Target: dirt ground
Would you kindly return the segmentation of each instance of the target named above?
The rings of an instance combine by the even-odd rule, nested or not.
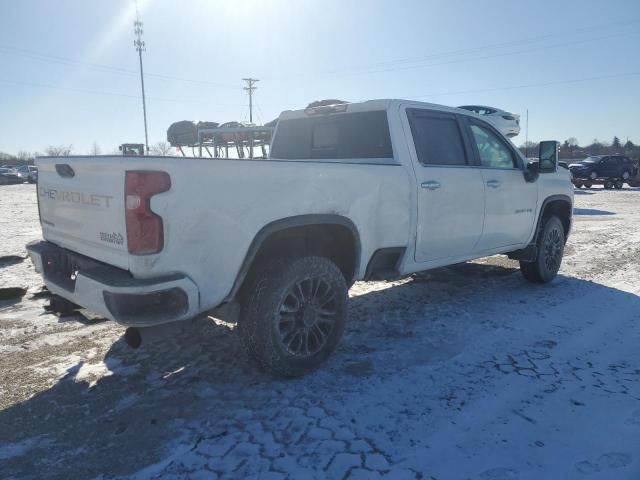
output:
[[[349,324],[340,348],[322,369],[299,380],[279,380],[257,372],[244,355],[232,326],[206,316],[188,322],[181,332],[134,351],[122,341],[123,328],[92,315],[61,317],[45,312],[48,298],[26,255],[25,243],[40,238],[34,185],[0,186],[0,287],[26,287],[25,297],[0,301],[0,479],[230,478],[291,479],[323,478],[462,479],[640,479],[640,188],[609,191],[597,188],[576,191],[575,221],[560,276],[549,286],[534,286],[523,281],[515,263],[500,256],[434,271],[393,282],[356,283],[351,292]]]

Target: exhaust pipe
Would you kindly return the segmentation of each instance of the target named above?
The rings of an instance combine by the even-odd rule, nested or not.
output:
[[[176,321],[174,322],[147,327],[129,327],[125,330],[124,339],[128,346],[134,349],[139,348],[143,343],[148,344],[167,337],[177,335],[178,331],[185,326],[185,321]]]

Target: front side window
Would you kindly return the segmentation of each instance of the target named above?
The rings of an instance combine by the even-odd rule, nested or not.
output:
[[[492,168],[517,168],[517,163],[510,149],[489,129],[476,124],[472,124],[471,129],[479,154],[481,166]]]
[[[420,163],[424,165],[457,166],[462,166],[467,164],[461,133],[457,120],[454,116],[433,116],[421,114],[419,110],[414,109],[408,111],[411,129],[417,156]]]

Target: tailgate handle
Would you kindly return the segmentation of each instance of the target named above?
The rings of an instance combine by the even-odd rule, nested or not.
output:
[[[67,164],[56,164],[55,167],[56,171],[61,177],[70,178],[71,178],[75,176],[75,172],[71,166]]]

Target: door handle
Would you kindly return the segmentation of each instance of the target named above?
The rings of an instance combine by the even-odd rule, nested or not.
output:
[[[434,190],[440,188],[441,184],[437,181],[429,180],[431,181],[422,182],[421,187],[425,189]]]
[[[501,182],[497,180],[490,180],[486,182],[486,185],[491,188],[498,188],[501,184]]]

